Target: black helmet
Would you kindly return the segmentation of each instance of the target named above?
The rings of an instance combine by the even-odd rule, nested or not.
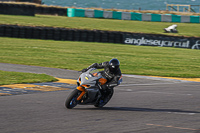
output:
[[[114,58],[110,60],[109,63],[109,68],[111,72],[113,72],[117,71],[120,65],[120,63],[118,59]]]

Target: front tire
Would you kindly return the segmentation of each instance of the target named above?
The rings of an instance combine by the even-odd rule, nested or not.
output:
[[[66,108],[71,109],[75,107],[78,103],[77,99],[81,92],[78,90],[76,89],[71,92],[66,100],[65,104]]]

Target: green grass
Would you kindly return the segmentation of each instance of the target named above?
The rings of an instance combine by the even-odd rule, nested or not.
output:
[[[152,47],[138,46],[114,44],[98,43],[75,42],[61,41],[19,39],[9,38],[0,38],[0,62],[7,63],[31,65],[76,70],[80,70],[87,67],[95,62],[99,63],[114,58],[118,58],[121,63],[121,68],[123,73],[131,74],[144,75],[183,77],[200,77],[200,51],[196,50],[187,49]],[[28,26],[41,26],[60,27],[81,29],[118,31],[142,33],[149,33],[170,35],[183,36],[193,36],[200,37],[200,29],[199,24],[189,23],[178,23],[152,22],[120,20],[87,18],[72,18],[60,16],[40,15],[36,15],[35,17],[29,16],[0,15],[0,24],[14,24]],[[44,82],[56,80],[49,76],[33,74],[9,72],[0,71],[0,85],[5,84],[21,83]],[[163,29],[173,24],[177,24],[178,26],[179,33],[175,34],[163,33]]]
[[[175,48],[156,47],[142,46],[137,46],[120,44],[100,43],[77,42],[63,41],[40,40],[5,38],[0,37],[0,62],[5,63],[22,64],[27,65],[42,66],[56,68],[60,68],[74,70],[80,70],[87,67],[93,63],[97,62],[98,63],[109,60],[113,58],[117,58],[120,60],[122,73],[126,74],[147,75],[161,76],[176,77],[191,77],[195,78],[200,77],[200,51],[198,50]]]
[[[57,80],[53,77],[45,74],[38,74],[28,73],[14,72],[0,71],[0,85],[14,84],[23,83],[29,83],[44,82],[56,81]]]
[[[61,27],[71,28],[84,29],[88,29],[92,30],[95,29],[99,30],[120,31],[129,32],[144,33],[163,34],[168,35],[185,36],[189,36],[200,37],[200,24],[190,23],[179,23],[159,22],[154,22],[136,21],[122,20],[106,19],[86,18],[71,17],[61,16],[40,15],[38,15],[34,16],[36,17],[30,16],[25,16],[5,15],[0,15],[0,24],[14,24],[30,26],[40,26]],[[176,34],[170,33],[164,33],[163,29],[173,24],[177,24],[179,33],[174,33]]]

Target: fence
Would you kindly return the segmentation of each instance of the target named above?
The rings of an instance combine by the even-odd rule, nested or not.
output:
[[[12,4],[0,3],[0,14],[22,15],[26,15],[33,16],[36,14],[44,14],[55,15],[73,17],[80,17],[99,18],[111,19],[128,20],[143,21],[162,22],[171,22],[190,23],[200,23],[200,16],[186,16],[182,15],[164,14],[159,14],[143,13],[127,12],[107,11],[99,10],[83,9],[67,8],[51,7],[37,6],[33,5],[17,4]]]
[[[187,5],[173,4],[167,4],[166,6],[166,10],[170,10],[170,8],[172,12],[173,10],[178,12],[182,11],[183,12],[195,12],[193,13],[199,12],[200,14],[200,5]]]
[[[126,20],[130,20],[145,21],[162,22],[172,22],[189,23],[200,23],[200,16],[186,16],[182,15],[164,14],[158,14],[144,13],[126,12],[109,11],[93,10],[89,9],[85,10],[86,9],[80,9],[68,8],[67,11],[67,16],[70,17],[82,17],[99,18],[113,19]]]
[[[73,41],[95,42],[114,43],[127,44],[134,45],[155,46],[170,47],[185,48],[200,49],[200,38],[188,37],[179,37],[162,35],[152,34],[133,33],[125,32],[106,31],[98,30],[84,30],[72,29],[64,28],[42,27],[20,26],[16,25],[0,25],[0,37],[8,37],[21,38],[36,39],[55,40],[59,40],[66,41],[64,40]]]
[[[35,6],[33,5],[17,4],[12,4],[0,3],[0,14],[16,15],[24,15],[31,16],[35,16]]]

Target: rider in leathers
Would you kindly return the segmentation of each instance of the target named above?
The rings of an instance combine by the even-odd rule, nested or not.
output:
[[[118,85],[118,80],[119,80],[121,76],[121,72],[120,67],[119,69],[120,64],[119,60],[115,58],[111,59],[108,63],[108,61],[101,63],[100,64],[96,63],[93,64],[87,68],[82,70],[82,72],[84,72],[90,69],[91,68],[95,68],[100,69],[104,68],[104,71],[102,71],[102,76],[106,78],[107,80],[106,84],[102,86],[103,91],[105,89],[109,89],[111,84],[114,85]]]

